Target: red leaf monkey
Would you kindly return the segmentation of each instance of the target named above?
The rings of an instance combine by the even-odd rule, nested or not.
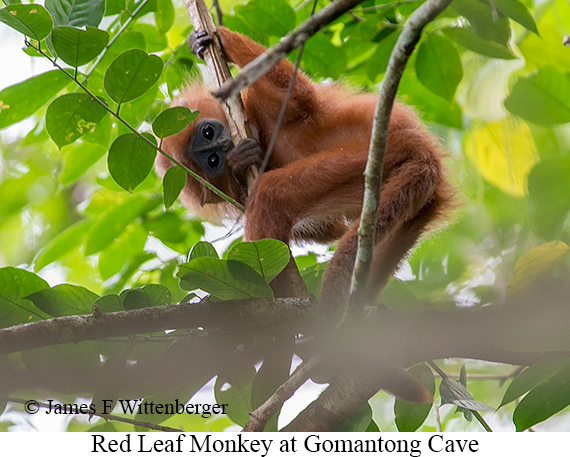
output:
[[[261,176],[259,184],[246,209],[245,240],[272,238],[288,243],[292,241],[340,242],[324,276],[319,308],[337,307],[348,295],[357,246],[357,220],[361,212],[364,187],[363,173],[365,168],[377,95],[353,93],[336,85],[315,85],[304,74],[299,74],[266,172]],[[442,154],[434,137],[421,128],[412,110],[396,103],[392,113],[384,170],[380,212],[378,216],[376,242],[370,280],[371,297],[375,297],[425,229],[441,215],[450,199],[451,192],[443,175]],[[191,85],[175,103],[201,111],[198,119],[182,132],[165,140],[164,148],[178,160],[239,201],[244,202],[248,167],[261,164],[294,70],[290,62],[284,60],[243,92],[243,100],[252,129],[256,132],[257,140],[244,140],[235,147],[224,139],[229,138],[224,114],[218,102],[200,85]],[[182,197],[183,203],[207,216],[235,213],[232,207],[189,176]],[[244,36],[222,27],[218,29],[228,59],[242,68],[265,51],[264,47]],[[192,41],[193,50],[200,54],[212,38],[200,32]],[[159,154],[156,165],[161,175],[173,163]]]

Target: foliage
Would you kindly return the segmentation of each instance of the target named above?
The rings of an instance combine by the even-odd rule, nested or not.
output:
[[[122,311],[194,300],[193,290],[214,300],[273,296],[268,283],[286,266],[289,249],[277,241],[235,244],[227,249],[200,241],[212,228],[185,210],[177,200],[187,177],[179,167],[170,169],[161,184],[151,167],[163,138],[183,130],[197,115],[189,110],[167,108],[184,84],[199,73],[197,62],[187,49],[188,21],[183,5],[171,0],[135,1],[46,0],[45,6],[5,1],[0,13],[1,27],[15,29],[32,60],[53,60],[58,67],[0,90],[0,127],[12,133],[1,137],[0,175],[0,325],[4,327],[61,316],[91,313],[94,305],[102,312]],[[384,303],[390,308],[455,310],[460,307],[513,306],[534,284],[568,277],[570,233],[570,135],[570,52],[562,46],[562,32],[570,17],[567,1],[485,0],[454,0],[452,6],[428,26],[404,74],[399,93],[443,139],[450,153],[450,175],[464,197],[456,218],[420,244],[384,292]],[[293,349],[278,363],[268,358],[258,367],[259,347],[272,347],[279,335],[224,335],[213,341],[199,329],[123,340],[81,342],[24,351],[1,359],[2,366],[14,372],[13,380],[4,384],[3,394],[18,398],[23,390],[69,402],[86,392],[94,398],[189,399],[217,374],[214,392],[218,402],[232,405],[226,416],[202,417],[141,416],[137,419],[195,430],[221,430],[246,421],[248,413],[288,377]],[[307,44],[301,65],[316,80],[338,80],[366,91],[378,89],[400,29],[421,2],[369,0],[318,32]],[[468,384],[446,379],[439,388],[443,403],[456,404],[465,415],[488,404],[502,408],[488,421],[498,424],[507,415],[518,431],[534,427],[570,405],[569,363],[566,356],[539,361],[519,374],[506,391],[491,380],[470,380]],[[309,17],[311,5],[299,0],[222,1],[226,25],[269,46]],[[481,429],[445,405],[438,420],[430,405],[415,408],[398,400],[394,417],[385,414],[388,398],[381,392],[361,411],[342,425],[342,430],[434,430],[437,419],[444,430]],[[327,255],[307,254],[296,259],[311,292],[317,294]],[[515,375],[509,367],[468,363],[470,375],[505,380]],[[411,371],[435,392],[432,370],[422,364]],[[68,430],[94,430],[104,426],[72,419]],[[183,360],[187,363],[174,374],[168,371]],[[551,344],[549,350],[563,352],[570,348]],[[128,426],[112,422],[113,430]],[[454,360],[445,369],[453,371]]]

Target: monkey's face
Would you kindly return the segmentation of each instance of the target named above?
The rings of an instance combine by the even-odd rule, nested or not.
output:
[[[207,178],[213,178],[218,177],[226,173],[226,169],[224,165],[224,158],[234,147],[231,138],[229,128],[216,119],[203,119],[195,123],[191,141],[185,154],[191,158],[201,169]]]

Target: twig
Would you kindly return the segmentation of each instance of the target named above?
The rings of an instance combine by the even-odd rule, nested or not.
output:
[[[409,58],[421,36],[423,28],[445,9],[450,4],[452,0],[428,0],[413,13],[404,27],[391,54],[375,112],[367,164],[365,171],[365,189],[362,212],[358,232],[358,244],[357,255],[353,272],[351,296],[348,311],[349,315],[360,315],[365,303],[367,282],[372,258],[380,199],[384,157],[387,143],[390,118],[399,83]]]
[[[252,84],[265,74],[291,51],[298,47],[325,26],[339,17],[365,0],[337,0],[321,10],[313,16],[308,19],[283,38],[278,44],[271,48],[248,64],[242,70],[235,78],[226,82],[219,90],[214,93],[216,97],[223,100],[239,92]]]
[[[273,415],[279,410],[286,400],[290,398],[297,390],[301,386],[308,380],[311,374],[320,363],[320,358],[316,356],[305,363],[301,364],[289,378],[286,382],[281,385],[265,402],[254,411],[250,413],[250,418],[244,426],[243,431],[263,431],[266,424]]]

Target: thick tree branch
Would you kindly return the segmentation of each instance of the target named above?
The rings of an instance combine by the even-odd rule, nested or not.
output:
[[[87,340],[92,340],[162,331],[170,329],[207,328],[237,331],[265,330],[276,324],[281,328],[292,325],[298,330],[299,324],[310,323],[313,310],[311,299],[256,299],[211,303],[207,301],[197,304],[188,304],[161,306],[109,313],[95,312],[91,315],[68,316],[20,325],[0,330],[0,355],[25,350],[65,343],[75,343]]]
[[[321,10],[313,16],[308,19],[288,34],[276,45],[271,48],[244,67],[240,73],[234,78],[224,83],[220,89],[213,94],[218,98],[224,100],[238,93],[255,82],[265,74],[283,58],[292,51],[304,43],[312,36],[325,26],[344,14],[355,6],[363,2],[365,0],[337,0]]]

